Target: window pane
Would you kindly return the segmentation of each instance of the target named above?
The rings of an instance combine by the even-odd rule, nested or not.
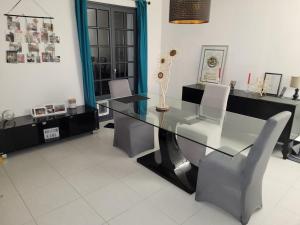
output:
[[[100,80],[100,69],[99,64],[94,63],[93,66],[94,81],[95,80]]]
[[[135,85],[134,78],[130,78],[128,79],[131,91],[134,92],[135,88]]]
[[[101,85],[102,95],[109,95],[110,93],[109,88],[108,81],[105,81],[101,82]]]
[[[98,10],[98,18],[97,16],[98,23],[98,27],[109,27],[109,11],[102,10]]]
[[[127,29],[133,29],[134,25],[134,19],[132,18],[134,18],[133,14],[127,14]]]
[[[134,32],[132,31],[127,31],[127,45],[134,45]]]
[[[111,79],[111,65],[109,64],[101,64],[100,69],[101,67],[101,79]]]
[[[125,48],[119,47],[117,47],[116,50],[116,61],[119,62],[124,62],[126,61],[125,52]]]
[[[102,63],[109,63],[111,60],[111,51],[109,47],[101,47],[99,51],[99,60],[100,58],[99,62]]]
[[[100,29],[98,32],[99,38],[99,45],[110,45],[110,39],[109,30]]]
[[[125,45],[125,31],[120,30],[116,30],[115,32],[116,38],[116,45]]]
[[[115,12],[114,15],[115,27],[118,28],[124,28],[124,14],[120,12]]]
[[[128,63],[128,75],[129,77],[134,76],[135,76],[135,64],[133,63]]]
[[[87,10],[88,18],[88,26],[96,26],[96,10],[94,9],[89,9]]]
[[[95,29],[89,29],[89,35],[90,41],[90,45],[97,45],[97,30]]]
[[[92,62],[98,62],[98,48],[96,47],[91,47],[91,54]]]
[[[126,70],[125,65],[127,65],[123,63],[121,64],[119,63],[115,66],[117,67],[116,76],[118,78],[127,77],[126,74]]]
[[[95,90],[95,95],[97,96],[101,96],[100,82],[94,82]]]
[[[127,61],[135,61],[134,48],[133,47],[129,47],[128,49],[127,47]]]

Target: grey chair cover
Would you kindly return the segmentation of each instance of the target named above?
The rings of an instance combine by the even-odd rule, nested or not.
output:
[[[178,125],[177,129],[179,134],[189,137],[193,137],[193,140],[198,140],[199,143],[202,143],[215,148],[219,147],[218,144],[220,141],[224,117],[226,110],[228,98],[230,90],[229,86],[213,84],[206,84],[204,92],[201,103],[201,115],[205,115],[210,116],[209,109],[215,108],[223,112],[220,119],[220,123],[215,125],[204,123],[206,122],[200,122],[192,125],[184,124]],[[201,158],[205,157],[206,153],[209,149],[203,145],[199,144],[178,136],[177,138],[178,144],[182,152],[186,159],[192,163],[193,165],[198,166],[198,163]]]
[[[114,135],[114,146],[126,152],[130,157],[134,157],[139,154],[143,152],[154,148],[154,127],[142,122],[119,113],[114,112],[114,122],[115,126]],[[117,98],[131,96],[132,94],[130,88],[129,83],[127,79],[123,79],[121,80],[114,80],[109,82],[110,93],[112,98]],[[130,107],[130,104],[127,106]]]
[[[291,115],[291,112],[282,112],[269,119],[265,125],[250,151],[247,157],[240,154],[238,156],[231,158],[221,153],[215,152],[211,153],[202,160],[200,160],[199,165],[196,194],[196,200],[209,202],[220,207],[238,219],[243,225],[247,224],[252,214],[258,209],[262,208],[262,181],[269,159],[276,144]]]

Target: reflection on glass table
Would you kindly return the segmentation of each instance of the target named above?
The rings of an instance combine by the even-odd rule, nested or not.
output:
[[[167,103],[171,108],[166,112],[159,112],[155,110],[159,102],[159,96],[150,94],[145,94],[137,96],[130,96],[118,99],[111,99],[109,106],[103,105],[114,111],[149,124],[159,129],[159,137],[160,151],[146,155],[138,159],[138,162],[145,166],[189,193],[193,193],[195,189],[196,177],[196,172],[192,165],[184,156],[177,143],[177,139],[180,138],[193,142],[205,147],[210,151],[217,151],[223,153],[229,157],[233,157],[250,148],[264,125],[266,121],[229,112],[210,107],[204,107],[200,105],[170,98],[167,99]],[[210,138],[203,138],[206,134]]]

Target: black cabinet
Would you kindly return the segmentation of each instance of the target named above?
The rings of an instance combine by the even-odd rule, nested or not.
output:
[[[295,101],[290,99],[267,96],[262,97],[256,93],[239,90],[235,90],[230,93],[227,106],[227,111],[236,113],[261,119],[266,120],[274,115],[283,111],[290,111],[292,114],[291,118],[286,126],[279,139],[280,142],[284,143],[283,151],[282,152],[285,159],[287,158],[288,154],[291,150],[291,146],[293,141],[300,133],[300,101]],[[200,84],[193,84],[195,85],[184,86],[182,94],[182,100],[198,104],[200,104],[204,91],[204,85]]]
[[[90,132],[99,129],[98,111],[96,109],[85,106],[80,106],[75,109],[69,110],[66,114],[58,116],[35,119],[28,115],[29,116],[18,117],[8,123],[0,122],[0,153],[6,154],[14,151],[43,144],[51,141],[64,139],[72,136]],[[58,138],[50,139],[45,139],[44,131],[51,128],[57,129],[59,134]]]

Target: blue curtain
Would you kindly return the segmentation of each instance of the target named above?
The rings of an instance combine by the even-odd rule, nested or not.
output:
[[[88,29],[87,14],[87,1],[85,0],[75,0],[76,19],[77,23],[77,28],[79,40],[81,59],[82,64],[83,82],[84,94],[85,104],[92,107],[96,108],[96,101],[94,88],[93,67],[91,59],[91,53],[90,46]]]
[[[137,22],[138,44],[138,76],[139,74],[138,83],[138,92],[139,94],[148,92],[148,46],[147,25],[147,1],[145,0],[138,0],[136,1],[137,9]]]

